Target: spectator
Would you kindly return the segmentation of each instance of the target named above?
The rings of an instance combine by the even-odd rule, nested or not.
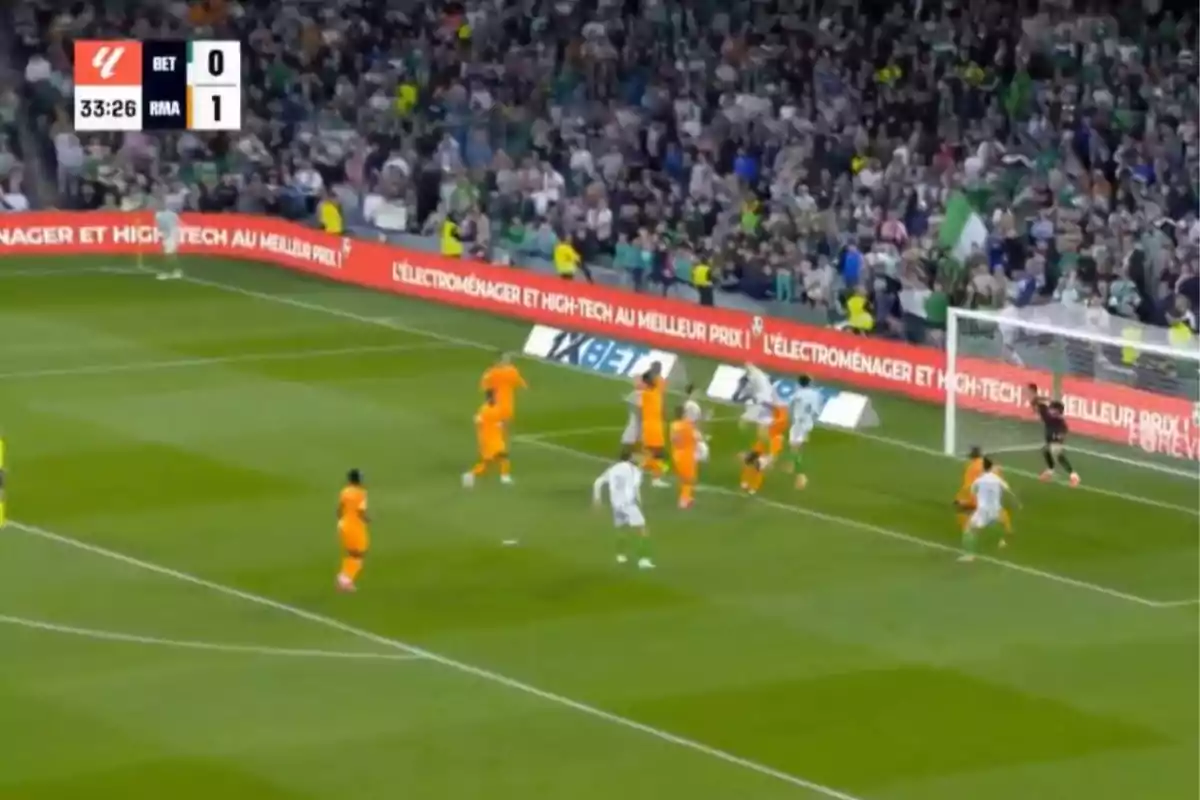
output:
[[[341,236],[344,231],[343,216],[337,200],[332,192],[326,192],[320,201],[318,207],[318,217],[325,233]]]
[[[58,201],[89,208],[142,203],[149,182],[184,187],[187,208],[243,210],[313,220],[318,199],[336,196],[348,231],[364,223],[385,234],[412,230],[438,236],[446,223],[463,228],[458,251],[504,259],[552,258],[563,242],[578,254],[576,270],[611,264],[626,272],[639,291],[648,277],[666,291],[702,263],[715,266],[714,303],[738,291],[742,302],[799,299],[793,312],[820,321],[838,313],[841,287],[864,285],[877,322],[871,335],[893,335],[900,307],[938,332],[940,302],[986,308],[1060,303],[1167,325],[1178,293],[1199,308],[1197,189],[1200,102],[1194,79],[1195,14],[1077,12],[1056,1],[1031,10],[994,0],[903,8],[865,2],[854,8],[818,0],[801,15],[747,3],[669,13],[657,5],[574,4],[567,14],[550,0],[505,6],[467,0],[448,29],[441,13],[401,14],[376,0],[335,0],[323,11],[216,3],[197,10],[153,4],[154,15],[62,6],[50,30],[36,4],[15,7],[14,33],[25,70],[21,124],[46,142],[45,170]],[[250,97],[242,134],[78,139],[59,123],[70,115],[69,37],[185,35],[200,21],[209,35],[248,41],[245,83]],[[965,249],[942,248],[951,198],[966,198],[981,223]],[[0,86],[0,125],[15,115],[15,93]],[[24,175],[34,185],[38,174],[27,157]]]
[[[554,248],[553,258],[555,270],[559,277],[565,280],[574,280],[581,262],[580,254],[571,242],[566,239],[560,239]]]
[[[866,285],[858,284],[846,301],[847,318],[849,330],[860,335],[867,335],[875,329],[875,319],[869,298]]]

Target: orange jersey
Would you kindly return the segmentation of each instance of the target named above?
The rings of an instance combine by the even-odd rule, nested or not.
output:
[[[362,486],[348,485],[340,492],[338,506],[338,515],[339,523],[342,528],[362,528],[366,526],[367,492]]]
[[[698,435],[693,423],[687,420],[678,420],[673,422],[670,427],[670,434],[672,449],[676,460],[685,459],[694,460],[698,441]]]
[[[969,494],[971,487],[974,483],[983,473],[983,458],[975,458],[969,460],[964,471],[961,489]]]
[[[769,435],[773,438],[777,436],[782,436],[786,433],[789,421],[787,407],[777,404],[772,407],[772,412],[771,421],[769,425]]]
[[[485,371],[480,382],[482,391],[493,391],[497,405],[507,415],[511,415],[515,410],[515,398],[517,390],[528,388],[527,384],[517,368],[511,364],[498,364]]]
[[[643,423],[655,422],[661,425],[663,416],[665,388],[665,381],[660,377],[655,379],[651,387],[641,383],[640,394]]]
[[[699,441],[699,435],[693,423],[687,420],[679,420],[672,422],[670,428],[670,434],[672,449],[672,461],[676,474],[686,483],[692,483],[696,482],[697,448]]]
[[[963,474],[962,484],[956,497],[956,501],[965,505],[974,506],[975,500],[972,490],[973,483],[984,473],[982,458],[976,458],[968,461]],[[992,472],[999,475],[1000,469],[994,466]]]
[[[485,460],[493,457],[504,451],[504,411],[496,404],[483,403],[475,417],[475,422],[479,449]]]
[[[369,545],[367,525],[367,492],[362,486],[348,485],[340,492],[338,506],[338,529],[343,548],[349,551],[365,552]]]

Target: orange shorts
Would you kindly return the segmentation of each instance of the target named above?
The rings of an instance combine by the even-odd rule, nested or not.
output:
[[[369,535],[367,530],[363,527],[351,526],[339,526],[339,536],[343,550],[350,552],[365,553],[369,547]]]
[[[490,439],[486,440],[482,440],[479,445],[479,453],[481,461],[490,461],[502,455],[506,450],[505,442],[501,439]]]
[[[664,449],[666,443],[664,429],[660,426],[645,426],[642,430],[642,443],[645,448],[650,449]]]
[[[673,462],[673,468],[680,480],[686,483],[695,483],[697,480],[697,465],[694,457],[681,460],[677,457]]]

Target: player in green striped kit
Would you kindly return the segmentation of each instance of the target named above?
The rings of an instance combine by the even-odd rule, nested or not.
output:
[[[792,423],[789,432],[789,452],[791,469],[795,476],[795,485],[797,489],[804,489],[807,485],[807,477],[802,468],[802,449],[819,419],[824,403],[824,397],[820,391],[811,385],[811,379],[806,375],[800,375],[797,380],[798,388],[789,405],[789,415]]]

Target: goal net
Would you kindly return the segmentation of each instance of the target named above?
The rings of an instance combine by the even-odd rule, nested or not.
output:
[[[1200,354],[1195,338],[1111,315],[1098,308],[1054,304],[989,311],[952,309],[948,318],[946,386],[957,386],[957,391],[946,393],[944,443],[946,454],[961,454],[975,444],[992,453],[1040,449],[1042,442],[1041,426],[1030,406],[1029,384],[1063,402],[1070,431],[1068,450],[1094,463],[1155,471],[1193,480],[1200,474]]]

